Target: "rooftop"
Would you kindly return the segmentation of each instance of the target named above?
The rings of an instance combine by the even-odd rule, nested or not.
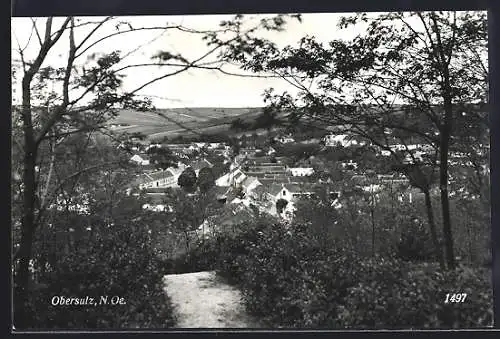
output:
[[[154,181],[159,180],[166,178],[172,177],[175,175],[169,170],[165,170],[163,171],[159,171],[151,173],[145,173],[142,175],[140,180],[141,182],[142,183],[150,181]]]

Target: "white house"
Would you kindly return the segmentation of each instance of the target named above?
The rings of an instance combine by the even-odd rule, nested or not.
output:
[[[390,146],[390,149],[393,151],[405,151],[407,149],[405,145],[401,144],[394,144]]]
[[[156,205],[148,204],[144,204],[142,207],[142,209],[157,212],[163,212],[167,210],[169,211],[167,212],[173,212],[173,210],[172,206],[168,205],[168,206],[161,204]]]
[[[354,169],[357,169],[358,168],[358,164],[351,159],[347,162],[343,162],[341,163],[341,167],[344,169],[348,167],[350,167]]]
[[[278,187],[271,188],[270,194],[272,198],[273,203],[269,211],[271,214],[278,215],[276,208],[276,202],[282,198],[288,202],[280,216],[286,219],[291,219],[293,215],[296,210],[295,203],[299,197],[304,196],[310,195],[314,193],[311,189],[295,184],[282,184],[278,192]]]
[[[314,173],[314,169],[311,167],[301,168],[303,167],[300,167],[296,168],[289,168],[286,170],[292,174],[292,176],[309,176],[313,174]]]
[[[216,186],[226,187],[231,186],[239,185],[244,180],[248,177],[246,175],[238,166],[228,173],[222,176],[216,180]]]
[[[256,178],[254,177],[246,177],[241,183],[241,185],[245,193],[245,195],[247,195],[257,187],[263,184]]]
[[[147,151],[152,148],[160,148],[163,146],[160,144],[152,144],[148,145],[145,149]]]
[[[281,143],[288,143],[295,142],[295,139],[291,137],[285,136],[283,136],[278,139],[278,141]]]
[[[376,184],[370,184],[362,187],[363,191],[368,192],[377,193],[381,191],[382,191],[383,187],[382,185]]]
[[[150,164],[150,161],[144,156],[140,156],[142,155],[135,154],[135,155],[131,157],[130,161],[137,163],[137,164],[145,166]]]
[[[339,135],[335,135],[331,134],[330,135],[326,135],[324,138],[325,146],[329,147],[340,146],[344,147],[348,147],[352,145],[356,145],[359,143],[355,140],[349,139],[349,136],[344,134]]]
[[[142,179],[142,183],[138,184],[140,189],[155,188],[162,188],[173,187],[177,185],[176,176],[171,170],[167,170],[163,171],[159,171],[149,174],[145,172]]]

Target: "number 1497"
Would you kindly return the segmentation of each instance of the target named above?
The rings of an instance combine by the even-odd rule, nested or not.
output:
[[[467,293],[447,293],[445,299],[445,303],[462,303],[466,300],[467,296]]]

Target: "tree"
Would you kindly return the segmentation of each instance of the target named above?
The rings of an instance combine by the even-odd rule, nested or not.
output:
[[[347,242],[351,241],[351,234],[345,231],[351,228],[346,223],[342,224],[336,209],[331,205],[333,201],[329,196],[327,188],[323,187],[315,191],[315,197],[304,197],[298,200],[296,204],[296,209],[294,221],[297,225],[307,225],[311,235],[319,240],[321,244],[325,245],[329,244],[329,241],[334,239],[338,241]]]
[[[19,41],[13,33],[13,55],[20,59],[19,71],[12,76],[21,78],[22,102],[20,107],[12,107],[15,134],[21,137],[14,139],[20,152],[15,158],[21,162],[12,167],[20,172],[19,188],[14,196],[17,200],[19,214],[14,230],[20,232],[18,249],[14,257],[15,277],[14,276],[16,303],[15,321],[17,329],[23,327],[23,320],[27,318],[29,266],[33,253],[33,243],[36,231],[41,223],[46,205],[43,197],[55,195],[48,190],[54,177],[54,153],[66,137],[72,135],[87,135],[94,130],[109,134],[111,138],[117,138],[106,126],[106,122],[124,108],[140,110],[152,109],[151,101],[146,98],[140,100],[136,94],[151,84],[194,68],[219,71],[229,75],[220,64],[214,66],[214,60],[226,61],[222,48],[237,48],[245,40],[258,41],[253,35],[260,29],[281,30],[285,24],[284,16],[265,19],[250,27],[243,27],[243,16],[239,15],[232,21],[221,23],[220,29],[209,31],[198,31],[179,25],[155,27],[135,27],[130,23],[111,17],[96,21],[92,20],[86,21],[75,17],[59,18],[46,18],[44,30],[37,21],[33,18],[28,41]],[[116,37],[135,32],[172,30],[202,36],[209,49],[190,61],[177,53],[162,51],[146,62],[138,64],[127,64],[123,61],[129,54],[116,51],[96,52],[96,48]],[[127,70],[150,67],[157,69],[159,73],[138,86],[127,91],[122,88],[123,79]],[[67,46],[65,64],[61,67],[49,66],[47,55],[56,53],[63,44]],[[102,165],[102,160],[82,168],[60,181],[73,181],[81,175]]]
[[[147,151],[147,153],[150,157],[150,162],[158,169],[166,170],[168,168],[172,167],[177,168],[179,159],[172,152],[169,148],[161,147],[150,147]]]
[[[197,184],[201,192],[204,193],[208,192],[214,185],[215,187],[215,177],[213,172],[211,168],[207,167],[200,169],[200,171],[197,180]]]
[[[197,177],[195,172],[191,167],[187,167],[181,174],[178,179],[178,185],[183,188],[186,192],[193,193],[196,189]]]
[[[311,37],[302,37],[297,48],[288,46],[280,50],[270,44],[254,53],[252,58],[242,63],[242,67],[256,72],[277,74],[300,91],[297,96],[274,94],[272,89],[266,92],[267,100],[272,108],[291,111],[289,117],[292,122],[302,119],[335,126],[339,130],[365,138],[380,149],[389,151],[393,160],[399,164],[409,162],[415,165],[409,173],[410,177],[419,172],[420,186],[427,194],[436,177],[439,187],[446,260],[449,268],[455,268],[455,262],[449,203],[449,171],[448,160],[453,137],[457,130],[457,116],[462,110],[474,114],[483,109],[480,104],[487,102],[487,35],[486,12],[424,12],[420,13],[393,13],[378,15],[360,14],[342,19],[339,24],[340,29],[355,25],[362,25],[366,32],[349,41],[333,40],[326,47]],[[433,148],[426,159],[419,160],[415,151],[407,146],[413,143],[428,145]],[[399,141],[406,148],[397,152],[389,146]],[[429,214],[429,224],[432,229],[432,218]]]
[[[288,205],[288,201],[284,199],[278,199],[276,202],[276,209],[279,214],[281,214],[284,210],[287,205]]]
[[[212,215],[217,215],[220,207],[211,194],[185,194],[189,191],[181,191],[177,190],[171,192],[164,197],[164,203],[173,206],[173,211],[166,214],[169,216],[169,223],[174,230],[181,233],[184,237],[186,251],[189,251],[193,238],[197,229]]]

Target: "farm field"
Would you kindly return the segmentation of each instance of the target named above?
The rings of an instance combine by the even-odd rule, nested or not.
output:
[[[210,134],[224,132],[228,130],[232,121],[237,118],[247,121],[254,121],[262,112],[262,108],[191,108],[186,108],[159,109],[153,112],[144,112],[129,110],[124,110],[120,112],[116,118],[109,122],[110,125],[127,125],[117,127],[113,130],[129,133],[142,133],[149,139],[154,140],[174,136],[181,134],[192,134],[193,131]]]

